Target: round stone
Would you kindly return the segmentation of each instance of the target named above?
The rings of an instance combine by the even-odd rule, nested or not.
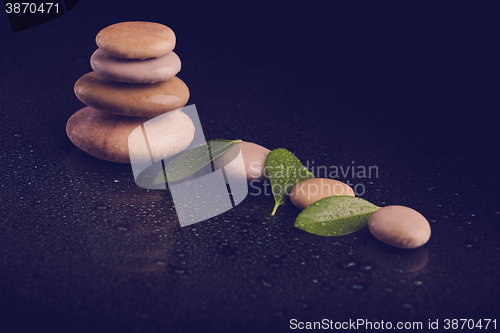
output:
[[[265,178],[265,172],[266,160],[270,150],[264,147],[254,143],[248,142],[239,142],[237,144],[242,152],[242,156],[244,161],[246,176],[247,180],[261,180]]]
[[[154,117],[163,113],[180,108],[186,105],[189,98],[189,89],[183,81],[175,76],[167,81],[160,82],[152,84],[136,83],[126,83],[109,80],[104,78],[95,72],[91,72],[82,76],[76,83],[74,89],[76,95],[83,103],[96,109],[120,115],[139,117]]]
[[[189,116],[178,110],[172,111],[153,119],[129,117],[111,114],[89,107],[84,107],[69,118],[66,128],[69,139],[78,147],[94,157],[113,162],[130,163],[130,150],[134,150],[136,159],[153,160],[157,161],[163,158],[167,158],[181,152],[188,147],[194,137],[195,127]],[[137,128],[141,128],[142,124],[148,140],[137,137],[135,141],[129,141],[130,134]],[[148,142],[147,146],[142,147],[144,142]]]
[[[266,159],[271,150],[251,142],[237,142],[233,148],[218,158],[214,160],[214,167],[217,169],[224,166],[226,171],[234,175],[244,175],[247,181],[257,180],[261,180],[265,178],[265,173]],[[239,151],[241,151],[243,162],[242,164],[236,164],[229,167],[225,166],[235,158]]]
[[[101,30],[96,37],[96,43],[99,48],[109,55],[114,57],[128,59],[144,59],[163,56],[174,49],[176,41],[175,33],[168,27],[161,24],[150,22],[135,22],[123,22],[111,25]]]
[[[141,60],[116,58],[108,55],[100,49],[97,49],[91,57],[90,62],[92,69],[104,78],[115,81],[131,83],[154,83],[168,80],[177,74],[181,68],[181,62],[178,56],[172,51],[161,57]]]
[[[292,202],[297,208],[304,209],[319,200],[327,197],[343,195],[355,196],[353,189],[346,184],[333,179],[319,178],[313,178],[301,182],[294,187],[290,193],[290,198]]]
[[[418,212],[408,207],[394,205],[381,208],[373,213],[370,217],[368,225],[371,232],[377,239],[389,245],[400,248],[414,248],[419,247],[426,243],[429,239],[431,234],[431,229],[429,224],[425,217]]]

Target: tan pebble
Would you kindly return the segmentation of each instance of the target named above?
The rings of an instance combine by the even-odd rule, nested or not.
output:
[[[319,178],[313,178],[301,182],[294,187],[290,193],[290,198],[293,204],[300,209],[304,209],[319,200],[327,197],[343,195],[355,196],[353,189],[346,184],[333,179]]]
[[[135,117],[154,117],[166,112],[180,108],[186,105],[189,98],[189,89],[183,81],[175,76],[167,81],[152,84],[138,83],[126,83],[107,80],[95,72],[91,72],[82,76],[75,84],[74,91],[79,100],[85,104],[99,110],[105,111],[116,114]]]
[[[129,145],[134,154],[137,161],[150,161],[150,151],[141,145],[145,141],[143,137],[129,143],[129,137],[132,132],[144,124],[152,156],[155,161],[177,154],[187,148],[194,138],[194,125],[189,117],[181,111],[177,110],[170,112],[153,119],[128,117],[108,113],[89,107],[84,107],[69,118],[66,128],[69,139],[78,147],[91,155],[104,160],[122,163],[130,163]]]
[[[265,172],[266,160],[270,150],[264,147],[254,143],[248,142],[241,142],[237,144],[241,150],[243,159],[244,160],[246,176],[248,181],[255,180],[261,180],[265,178]]]
[[[142,60],[128,59],[123,59],[109,56],[98,48],[91,57],[90,62],[92,69],[104,78],[115,81],[131,83],[154,83],[168,80],[177,74],[181,68],[181,62],[176,53],[172,51],[161,57]]]
[[[237,164],[230,167],[226,167],[226,171],[235,174],[244,174],[248,181],[257,180],[261,180],[265,178],[265,173],[266,159],[271,150],[254,143],[248,142],[240,142],[236,144],[239,147],[235,147],[214,161],[214,166],[216,169],[226,165],[230,162],[237,156],[236,149],[239,148],[243,159],[243,165]],[[244,166],[244,170],[239,168]]]
[[[423,245],[429,240],[431,233],[431,229],[429,224],[425,217],[418,212],[408,207],[394,205],[381,208],[372,214],[369,220],[369,229],[374,236],[381,241],[389,245],[400,248],[415,248]]]
[[[176,41],[174,32],[168,27],[159,23],[134,21],[136,22],[123,22],[111,25],[101,30],[96,37],[96,43],[98,47],[109,55],[115,57],[127,59],[144,59],[157,57],[161,57],[174,49]]]

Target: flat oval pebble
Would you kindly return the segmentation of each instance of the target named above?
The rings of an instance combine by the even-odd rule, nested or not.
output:
[[[321,199],[328,197],[342,195],[355,196],[353,189],[346,184],[333,179],[319,178],[312,178],[301,182],[294,187],[290,193],[290,198],[293,204],[300,209],[304,209],[310,205]]]
[[[234,167],[244,167],[244,169],[235,169],[226,167],[226,171],[236,175],[244,174],[247,180],[248,181],[257,180],[261,180],[265,178],[265,173],[266,159],[271,150],[254,143],[244,141],[236,143],[236,144],[241,152],[243,160],[243,165],[237,164]],[[231,150],[224,154],[220,157],[214,160],[214,167],[217,169],[228,164],[236,156],[233,152],[234,148]]]
[[[91,57],[90,62],[92,69],[104,78],[115,81],[131,83],[154,83],[168,80],[177,74],[181,68],[181,62],[178,56],[172,51],[161,57],[141,60],[116,58],[108,55],[100,49],[97,49]]]
[[[168,27],[158,23],[134,21],[132,22],[123,22],[111,25],[101,30],[96,37],[96,43],[99,48],[109,55],[114,57],[128,59],[144,59],[157,57],[161,57],[174,49],[176,41],[175,33]]]
[[[105,79],[96,72],[91,72],[82,76],[75,84],[74,91],[79,100],[85,104],[99,110],[106,111],[115,114],[136,117],[154,117],[163,113],[180,108],[186,105],[189,98],[189,89],[183,81],[175,76],[167,81],[152,84],[130,83],[119,82]]]
[[[244,163],[247,180],[261,180],[265,178],[265,172],[266,160],[270,150],[264,147],[254,143],[248,142],[239,142],[237,144],[241,150]]]
[[[147,133],[153,156],[155,160],[172,156],[184,150],[193,141],[195,128],[189,116],[178,110],[173,111],[154,119],[129,117],[111,114],[89,107],[84,107],[71,116],[67,123],[66,129],[69,139],[78,147],[91,155],[104,160],[122,163],[130,163],[129,148],[129,135],[137,128],[147,122],[151,126],[147,126]],[[143,149],[144,158],[149,160],[150,156],[147,149]],[[134,146],[140,146],[145,139],[141,139],[131,148],[137,151]]]
[[[419,247],[423,245],[429,240],[431,233],[431,229],[429,224],[425,217],[418,212],[408,207],[394,205],[381,208],[373,213],[370,217],[368,225],[371,232],[377,239],[389,245],[400,248],[405,248],[409,249]]]

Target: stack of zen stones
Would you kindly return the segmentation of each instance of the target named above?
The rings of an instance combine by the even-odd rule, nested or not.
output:
[[[74,89],[77,98],[87,106],[73,114],[67,122],[66,130],[69,138],[77,147],[98,158],[113,162],[130,163],[129,148],[129,136],[134,129],[141,128],[145,122],[149,123],[148,131],[151,139],[162,137],[155,141],[159,159],[171,156],[185,149],[193,140],[195,128],[190,118],[179,109],[185,106],[189,98],[189,90],[185,83],[175,75],[181,70],[180,58],[173,52],[176,42],[174,32],[165,25],[149,22],[122,22],[104,28],[96,36],[97,49],[92,56],[90,61],[93,71],[82,76],[76,83]],[[153,123],[147,121],[154,117],[159,120]]]

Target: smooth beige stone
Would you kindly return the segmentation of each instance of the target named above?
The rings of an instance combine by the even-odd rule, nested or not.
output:
[[[178,110],[173,111],[154,119],[129,117],[111,114],[89,107],[84,107],[69,118],[66,128],[69,139],[78,147],[91,155],[104,160],[122,163],[130,163],[129,143],[133,145],[132,149],[136,151],[135,145],[142,147],[143,137],[134,144],[129,142],[129,137],[132,132],[148,121],[146,130],[154,159],[166,158],[182,151],[193,141],[195,128],[189,116]],[[139,159],[150,160],[148,149],[142,149],[142,155],[135,157]]]
[[[343,195],[355,196],[353,189],[346,184],[333,179],[319,178],[313,178],[301,182],[294,187],[290,193],[290,198],[293,204],[300,209],[304,209],[319,200],[327,197]]]
[[[96,43],[99,48],[109,55],[114,57],[128,59],[144,59],[157,57],[161,57],[174,49],[176,41],[175,33],[168,27],[158,23],[133,21],[131,22],[123,22],[111,25],[101,30],[96,37]]]
[[[190,117],[180,110],[175,110],[158,116],[145,122],[142,126],[138,127],[132,131],[128,138],[128,142],[131,161],[134,163],[145,163],[152,164],[166,158],[171,157],[185,150],[191,143],[194,137],[195,127]]]
[[[82,76],[76,83],[74,89],[76,95],[83,103],[96,109],[120,115],[139,117],[154,117],[166,112],[180,108],[186,105],[189,98],[189,89],[183,81],[175,76],[167,81],[152,84],[136,83],[135,84],[119,82],[105,79],[95,72],[91,72]]]
[[[237,144],[241,150],[244,162],[247,180],[263,180],[266,176],[265,170],[266,162],[267,157],[270,152],[270,150],[264,147],[254,143],[248,142],[241,142]]]
[[[178,56],[172,51],[161,57],[141,60],[116,58],[108,55],[100,49],[97,49],[91,57],[90,62],[92,69],[104,78],[115,81],[131,83],[154,83],[168,80],[177,74],[181,69],[181,62]]]
[[[265,172],[266,160],[270,150],[254,143],[248,142],[240,142],[236,144],[240,150],[243,158],[244,165],[236,164],[236,167],[226,168],[226,172],[229,172],[235,175],[244,174],[247,180],[248,181],[257,180],[261,180],[265,178]],[[214,167],[217,169],[231,162],[237,154],[233,153],[234,148],[233,148],[214,161]],[[240,166],[244,166],[244,170],[239,168]],[[238,167],[238,169],[234,168]]]
[[[371,232],[377,239],[389,245],[400,248],[415,248],[423,245],[429,240],[431,233],[431,229],[429,224],[425,217],[418,212],[408,207],[394,205],[381,208],[373,213],[370,217],[368,225]]]

